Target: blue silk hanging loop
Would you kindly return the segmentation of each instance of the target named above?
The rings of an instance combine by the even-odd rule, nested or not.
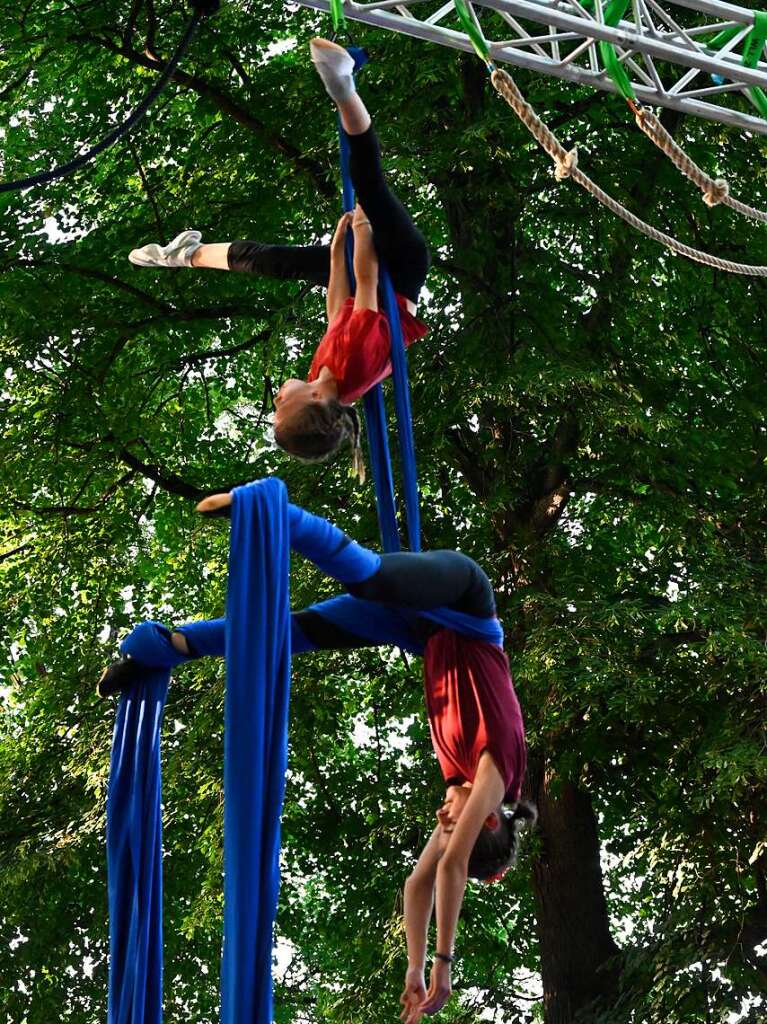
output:
[[[409,546],[412,551],[420,551],[420,513],[407,360],[400,315],[395,293],[386,267],[381,263],[379,267],[379,284],[383,299],[384,312],[388,320],[391,343],[392,376],[395,400],[395,408],[405,503]],[[385,552],[399,551],[401,546],[397,521],[397,513],[383,389],[379,383],[364,396],[363,402],[382,544]],[[348,141],[339,119],[339,142],[344,212],[353,211],[355,199],[349,168],[349,150]],[[346,241],[346,256],[352,291],[355,287],[353,271],[353,237],[349,231]],[[347,50],[355,59],[355,74],[369,59],[365,50],[351,45]]]
[[[226,628],[227,683],[225,709],[224,785],[224,931],[221,976],[221,1024],[269,1024],[272,1020],[272,944],[279,885],[280,822],[285,786],[290,679],[289,530],[287,493],[282,481],[274,478],[233,490]],[[109,1024],[162,1024],[162,858],[160,733],[171,668],[189,659],[176,652],[166,628],[151,622],[139,625],[121,646],[121,651],[146,667],[146,674],[120,698],[114,732],[107,809],[107,847],[110,930]]]
[[[108,1024],[162,1024],[162,840],[160,750],[160,730],[170,675],[170,668],[161,668],[151,672],[120,700],[114,730],[107,809],[107,848],[110,954],[108,994]]]
[[[272,1020],[272,965],[273,931],[279,888],[280,823],[285,787],[291,662],[289,584],[290,537],[286,488],[280,479],[271,478],[233,490],[226,614],[226,670],[224,777],[224,935],[221,974],[221,1024],[269,1024]]]

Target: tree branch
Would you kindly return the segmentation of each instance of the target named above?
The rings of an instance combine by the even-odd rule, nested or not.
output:
[[[172,79],[210,101],[216,108],[242,126],[259,136],[261,140],[284,156],[302,173],[309,177],[321,195],[330,200],[336,199],[337,189],[335,183],[331,181],[320,163],[303,155],[299,149],[257,117],[239,105],[225,89],[202,78],[177,69],[173,74]],[[117,44],[109,39],[88,33],[69,37],[75,40],[96,44],[114,54],[125,58],[135,65],[160,72],[165,64],[122,44]]]
[[[125,445],[118,449],[119,458],[133,469],[140,473],[146,478],[155,482],[159,488],[169,493],[198,502],[213,493],[222,493],[230,491],[235,487],[239,486],[248,481],[240,481],[204,488],[200,487],[185,480],[177,474],[162,467],[156,462],[145,462],[133,454]],[[145,442],[141,441],[144,446],[148,450]]]
[[[170,304],[153,296],[122,280],[97,269],[84,267],[66,262],[51,262],[33,259],[20,262],[12,265],[21,268],[30,267],[53,270],[60,269],[79,276],[96,280],[128,294],[142,302],[155,308],[167,315],[173,315],[179,312]]]
[[[142,6],[143,0],[132,0],[131,7],[126,25],[122,35],[123,46],[128,47],[131,43],[133,35],[136,29],[137,20]]]
[[[1,563],[28,549],[32,547],[31,543],[27,542],[7,551],[0,554],[0,563]]]

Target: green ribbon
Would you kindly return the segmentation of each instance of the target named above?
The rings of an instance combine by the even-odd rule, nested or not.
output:
[[[343,0],[330,0],[330,12],[332,19],[334,31],[338,32],[346,29],[346,20],[343,8]]]
[[[490,55],[489,46],[482,32],[473,19],[466,0],[454,0],[456,12],[477,54],[490,69],[495,68]]]
[[[767,42],[767,12],[754,12],[754,27],[744,41],[742,63],[745,68],[755,68]],[[767,96],[762,88],[754,87],[749,89],[749,96],[763,118],[767,118]]]
[[[636,100],[636,95],[629,76],[618,56],[616,49],[610,42],[600,41],[599,47],[605,69],[624,98],[628,100]],[[605,25],[611,27],[617,27],[624,16],[632,0],[612,0],[605,7],[603,12]]]
[[[744,67],[753,69],[757,66],[767,40],[767,12],[757,11],[754,14],[754,26],[744,39],[741,63]],[[729,42],[742,31],[742,26],[738,25],[724,30],[717,34],[707,45],[713,49],[718,50]],[[767,95],[760,87],[750,87],[748,91],[748,95],[762,117],[767,118]]]
[[[609,76],[622,96],[627,100],[636,100],[636,95],[629,76],[620,60],[614,45],[606,41],[600,41],[598,45],[605,71]],[[624,16],[632,0],[610,0],[603,9],[604,24],[609,27],[617,27]],[[594,0],[581,0],[581,6],[585,9],[590,11],[595,7]]]

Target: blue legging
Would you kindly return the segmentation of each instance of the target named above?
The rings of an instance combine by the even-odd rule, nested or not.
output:
[[[440,628],[436,622],[409,613],[444,607],[484,620],[495,616],[495,603],[492,587],[486,575],[473,560],[458,552],[445,550],[422,553],[398,553],[379,555],[358,544],[326,520],[289,504],[290,547],[308,558],[325,573],[343,584],[354,599],[376,603],[377,630],[375,638],[361,636],[334,622],[329,610],[338,604],[338,597],[291,614],[292,653],[301,653],[321,649],[339,649],[389,643],[419,653],[430,634]],[[183,624],[176,631],[185,637],[192,657],[225,655],[225,618]]]

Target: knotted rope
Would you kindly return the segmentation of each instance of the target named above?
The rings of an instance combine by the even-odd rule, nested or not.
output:
[[[635,106],[634,112],[637,125],[652,142],[672,161],[679,171],[693,182],[703,193],[704,202],[711,207],[722,204],[747,217],[767,223],[767,211],[759,210],[736,199],[729,194],[729,186],[726,180],[719,178],[715,179],[709,176],[682,148],[669,133],[655,114],[647,108]]]
[[[524,125],[553,160],[556,166],[556,175],[559,180],[569,177],[591,194],[610,211],[647,237],[666,246],[678,254],[707,266],[730,273],[761,277],[767,277],[767,266],[744,264],[722,259],[689,246],[646,223],[603,190],[578,168],[576,150],[567,151],[548,127],[543,123],[529,103],[524,98],[513,79],[504,69],[494,68],[491,78],[493,86],[515,112]]]

